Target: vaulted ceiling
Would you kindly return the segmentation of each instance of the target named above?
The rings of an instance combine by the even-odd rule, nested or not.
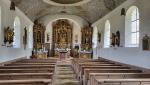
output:
[[[127,0],[11,0],[14,1],[17,7],[21,10],[33,21],[36,19],[38,19],[48,15],[63,14],[75,15],[79,16],[83,18],[89,22],[92,23],[106,15],[108,13],[115,8],[125,1]]]

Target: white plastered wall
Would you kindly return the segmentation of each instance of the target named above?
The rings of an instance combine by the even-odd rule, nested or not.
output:
[[[150,61],[149,63],[150,57],[150,51],[143,51],[142,48],[142,39],[145,34],[146,34],[150,35],[150,18],[149,20],[150,13],[150,9],[149,0],[127,0],[127,1],[117,8],[104,17],[93,24],[93,27],[97,26],[100,33],[101,31],[102,35],[102,39],[101,44],[99,44],[97,55],[100,57],[101,57],[112,60],[129,64],[146,68],[150,68]],[[125,47],[125,16],[121,16],[121,12],[120,14],[122,8],[128,9],[132,6],[137,6],[139,10],[140,16],[140,47],[136,48],[129,48]],[[111,33],[115,33],[118,29],[120,31],[121,35],[121,46],[123,46],[124,47],[110,48],[103,48],[104,44],[104,34],[105,22],[106,20],[110,20],[111,26]]]
[[[29,49],[27,45],[26,51],[24,48],[23,41],[24,29],[26,26],[28,30],[29,25],[32,25],[33,27],[33,24],[27,16],[16,7],[16,10],[14,11],[10,11],[10,1],[8,0],[0,0],[1,12],[1,23],[0,32],[1,30],[0,37],[0,62],[3,62],[19,58],[24,57],[29,57],[31,54],[32,49]],[[17,15],[20,19],[21,25],[21,36],[20,34],[21,40],[21,47],[19,48],[9,48],[2,46],[3,42],[4,30],[4,28],[9,26],[9,27],[13,28],[14,26],[14,20]]]

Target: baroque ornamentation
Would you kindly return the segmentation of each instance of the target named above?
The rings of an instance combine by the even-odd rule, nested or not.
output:
[[[119,48],[120,44],[120,32],[118,30],[115,35],[115,33],[112,33],[111,42],[111,46],[113,47],[118,46]]]
[[[71,49],[72,47],[72,35],[73,25],[66,19],[61,19],[59,20],[58,20],[54,22],[53,23],[53,49],[57,49],[55,48],[62,49],[67,49],[67,48]],[[53,53],[56,54],[56,52]]]
[[[42,49],[42,47],[45,42],[44,38],[45,40],[45,31],[46,27],[42,24],[37,21],[39,20],[35,20],[33,28],[33,32],[34,42],[34,49],[38,50],[36,49]]]
[[[5,45],[8,41],[9,44],[13,43],[14,37],[14,29],[12,29],[9,27],[8,27],[4,29],[4,43]]]
[[[83,29],[82,27],[82,36],[81,49],[83,50],[90,51],[92,47],[92,32],[93,34],[92,30],[93,31],[91,27],[87,26],[86,25]]]

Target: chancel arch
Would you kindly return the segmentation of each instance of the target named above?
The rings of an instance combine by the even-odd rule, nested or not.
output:
[[[66,46],[62,47],[63,48],[67,48],[71,49],[78,45],[80,48],[81,40],[81,29],[82,27],[78,24],[80,23],[78,23],[74,20],[67,18],[58,18],[60,19],[55,19],[50,21],[48,25],[47,24],[46,29],[45,36],[46,34],[45,38],[46,36],[45,40],[47,44],[48,42],[50,45],[50,49],[53,50],[52,54],[53,53],[54,55],[54,50],[57,48],[59,48],[62,46],[58,45],[59,44],[58,41],[60,41],[60,39],[59,40],[58,37],[61,38],[60,37],[64,36],[65,37],[66,35],[65,34],[61,36],[58,35],[59,34],[54,31],[56,31],[56,30],[53,29],[56,28],[61,28],[65,27],[66,28],[71,28],[67,31],[67,42],[69,47],[65,47]],[[54,47],[54,42],[52,41],[56,41],[55,42],[57,41],[57,43],[56,42]],[[55,32],[55,34],[57,34],[57,36],[55,36],[54,38],[54,33]],[[64,39],[63,41],[63,38],[61,42],[64,42],[65,45]],[[57,39],[58,40],[53,40],[56,38],[57,37]],[[63,26],[63,25],[64,22],[64,25],[67,25],[65,26]],[[62,31],[64,30],[60,30],[58,31]],[[56,47],[56,43],[57,45]],[[68,32],[69,31],[71,32]],[[68,38],[69,37],[71,38]]]

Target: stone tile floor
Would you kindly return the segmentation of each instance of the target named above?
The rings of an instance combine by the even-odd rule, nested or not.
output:
[[[80,85],[78,80],[76,79],[75,74],[71,66],[71,60],[64,60],[62,61],[58,61],[55,69],[54,81],[54,85]]]

